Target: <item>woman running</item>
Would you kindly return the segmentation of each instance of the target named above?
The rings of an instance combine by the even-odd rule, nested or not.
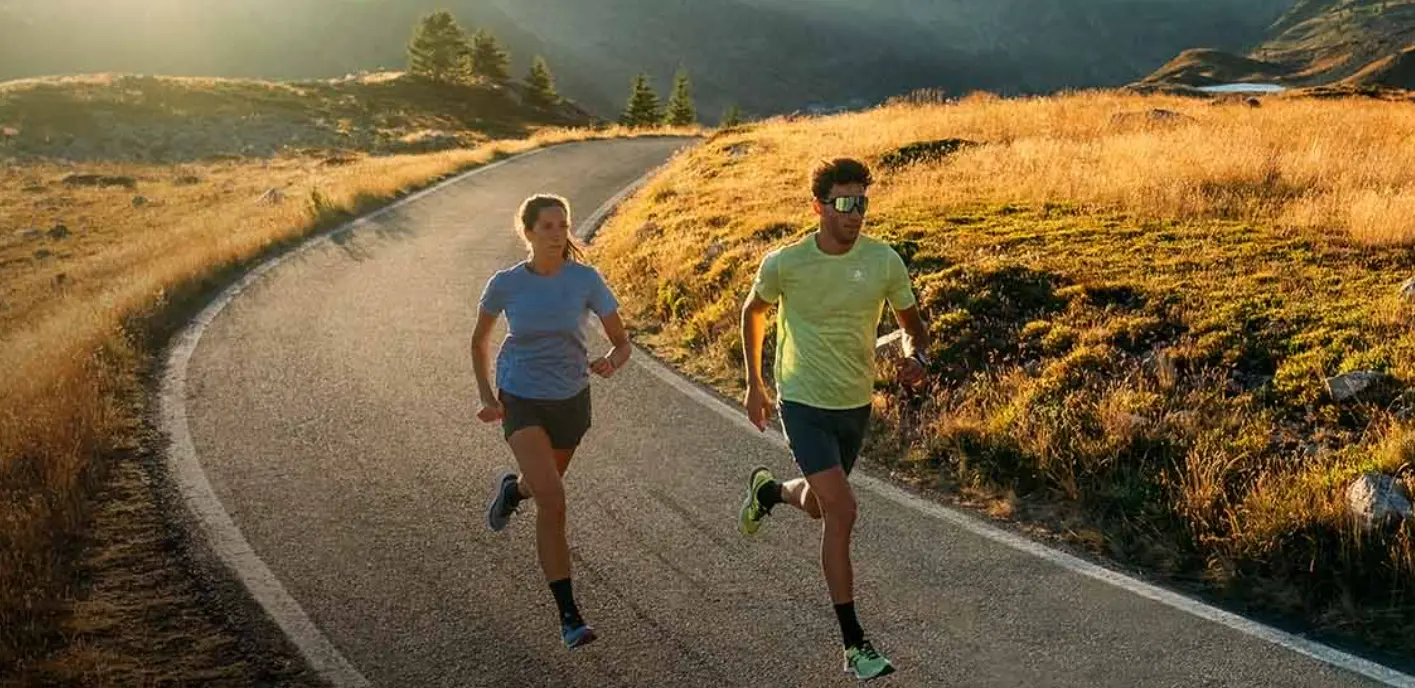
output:
[[[628,361],[632,348],[618,312],[618,302],[597,271],[583,262],[582,251],[571,239],[569,201],[555,195],[536,195],[524,201],[518,212],[515,225],[530,250],[529,259],[495,274],[485,286],[473,338],[473,361],[482,407],[477,417],[487,423],[499,420],[521,473],[506,472],[498,480],[486,515],[489,529],[501,532],[524,499],[536,503],[536,536],[539,561],[559,609],[562,639],[568,648],[578,648],[596,639],[594,630],[582,620],[572,594],[570,557],[566,534],[566,503],[562,480],[575,451],[591,424],[590,371],[607,379]],[[614,347],[609,353],[590,362],[584,324],[589,311],[597,315]],[[509,331],[497,356],[495,393],[488,381],[490,336],[497,319],[504,312]]]

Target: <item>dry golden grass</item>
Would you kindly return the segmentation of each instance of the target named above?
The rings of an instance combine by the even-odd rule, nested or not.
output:
[[[948,105],[898,105],[830,118],[780,119],[715,136],[650,183],[602,230],[592,256],[619,292],[635,335],[673,362],[731,396],[742,393],[738,312],[763,254],[812,230],[807,172],[822,157],[849,155],[871,163],[877,178],[867,230],[893,244],[907,259],[934,337],[932,383],[927,393],[911,397],[882,382],[871,454],[896,476],[977,503],[1103,554],[1253,605],[1399,650],[1415,649],[1405,632],[1415,620],[1415,551],[1410,524],[1389,533],[1360,533],[1346,516],[1343,493],[1351,478],[1370,469],[1410,476],[1415,460],[1409,437],[1415,406],[1405,388],[1415,377],[1415,310],[1396,287],[1415,273],[1415,221],[1404,209],[1415,203],[1415,111],[1394,102],[1266,99],[1259,108],[1162,97],[1091,93],[1015,100],[978,96]],[[1325,378],[1355,369],[1385,372],[1390,384],[1355,402],[1335,402],[1325,390]],[[881,162],[904,145],[950,138],[979,142],[943,159],[895,168]],[[1178,112],[1190,119],[1150,120],[1153,108]]]
[[[64,626],[75,596],[73,568],[95,488],[104,476],[104,458],[134,443],[143,411],[141,377],[171,326],[162,316],[192,307],[201,293],[264,252],[449,174],[534,147],[582,139],[693,132],[610,128],[598,130],[545,130],[531,138],[433,154],[359,158],[347,164],[329,166],[318,159],[294,158],[170,166],[128,165],[5,167],[0,185],[0,368],[8,371],[0,393],[0,666],[31,667],[50,650],[73,642]],[[134,177],[137,189],[67,187],[60,181],[74,171]],[[272,188],[281,190],[285,200],[274,204],[259,201]],[[60,239],[47,234],[60,223],[68,230]],[[186,175],[199,179],[196,183],[177,183]]]
[[[1366,245],[1407,244],[1415,239],[1415,146],[1415,112],[1405,103],[1364,100],[1326,101],[1268,98],[1260,108],[1180,98],[1145,98],[1109,93],[1086,93],[1060,97],[1015,100],[976,95],[955,106],[895,106],[819,121],[780,122],[757,132],[752,140],[771,157],[732,180],[746,190],[760,183],[771,184],[773,193],[761,194],[755,204],[767,205],[786,194],[799,195],[802,166],[827,151],[847,150],[858,156],[878,156],[908,142],[958,137],[986,144],[957,154],[948,165],[928,166],[891,177],[881,201],[890,205],[984,203],[1082,203],[1151,218],[1217,218],[1261,221],[1285,228],[1348,233]],[[1180,120],[1151,120],[1143,115],[1155,108],[1180,113]]]

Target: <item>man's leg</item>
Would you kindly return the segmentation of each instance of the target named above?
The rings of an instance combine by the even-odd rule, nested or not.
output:
[[[823,516],[820,507],[811,489],[809,482],[806,478],[798,478],[778,484],[777,501],[787,504],[803,512],[813,519],[819,519]]]
[[[846,411],[829,411],[783,401],[780,412],[781,423],[790,443],[792,452],[803,475],[808,475],[840,466],[846,476],[850,473],[863,441],[863,433],[868,421],[869,408]],[[806,478],[798,478],[783,482],[771,479],[767,479],[755,485],[755,497],[765,516],[776,504],[785,503],[803,512],[813,519],[820,519],[823,514]],[[858,422],[863,415],[865,423]]]
[[[743,518],[744,525],[749,512],[767,513],[776,504],[785,503],[822,522],[820,562],[841,629],[847,671],[862,679],[886,675],[894,670],[892,665],[876,651],[866,639],[855,613],[853,594],[853,568],[850,555],[851,537],[858,509],[848,477],[860,449],[869,420],[870,407],[843,411],[826,410],[785,402],[781,410],[782,425],[788,437],[793,455],[804,477],[782,483],[770,478],[770,472],[763,467],[754,471]]]
[[[852,626],[860,641],[853,645],[847,639],[845,654],[845,669],[860,679],[868,679],[887,675],[896,671],[891,662],[877,651],[865,637],[857,619],[853,597],[853,567],[850,568],[851,600],[844,602],[837,601],[835,609],[842,628],[842,634],[849,638]],[[858,515],[858,505],[848,483],[848,477],[854,466],[867,434],[871,415],[871,407],[865,406],[860,408],[833,412],[842,465],[842,481],[849,492],[852,515]],[[846,563],[851,564],[847,540]]]
[[[838,442],[822,410],[788,401],[781,404],[779,418],[794,458],[803,476],[841,465]],[[808,483],[803,477],[780,483],[766,467],[756,467],[748,477],[748,488],[739,513],[739,529],[745,534],[754,534],[759,528],[762,521],[777,504],[785,503],[802,511],[814,519],[821,519],[820,507],[811,495]]]
[[[806,504],[814,504],[822,519],[821,564],[832,601],[836,605],[853,603],[853,572],[850,554],[851,536],[857,513],[857,503],[843,468],[839,466],[807,476],[804,480],[806,487],[800,509],[807,510]],[[842,628],[846,647],[857,645],[863,637],[856,622],[853,628]]]

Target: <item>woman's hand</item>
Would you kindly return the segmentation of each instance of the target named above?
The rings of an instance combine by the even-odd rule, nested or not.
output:
[[[486,423],[490,423],[498,421],[504,418],[504,408],[500,401],[493,397],[483,397],[481,401],[482,407],[477,414],[478,419]]]
[[[606,355],[594,361],[590,364],[590,371],[603,378],[610,378],[616,372],[617,367],[611,359],[611,355]]]
[[[597,375],[604,378],[609,378],[619,369],[627,364],[632,353],[632,346],[620,315],[616,312],[601,318],[606,334],[613,345],[613,349],[606,355],[591,363],[590,370]]]

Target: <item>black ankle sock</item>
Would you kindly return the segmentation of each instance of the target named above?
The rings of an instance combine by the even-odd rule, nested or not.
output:
[[[777,504],[782,502],[781,490],[782,486],[778,481],[773,480],[762,484],[759,488],[757,494],[757,498],[762,508],[768,511]]]
[[[846,648],[857,647],[864,641],[864,633],[857,619],[853,601],[846,603],[833,605],[841,628],[843,643]]]
[[[583,623],[573,597],[571,579],[568,578],[551,582],[549,586],[557,603],[562,624],[574,626]]]

